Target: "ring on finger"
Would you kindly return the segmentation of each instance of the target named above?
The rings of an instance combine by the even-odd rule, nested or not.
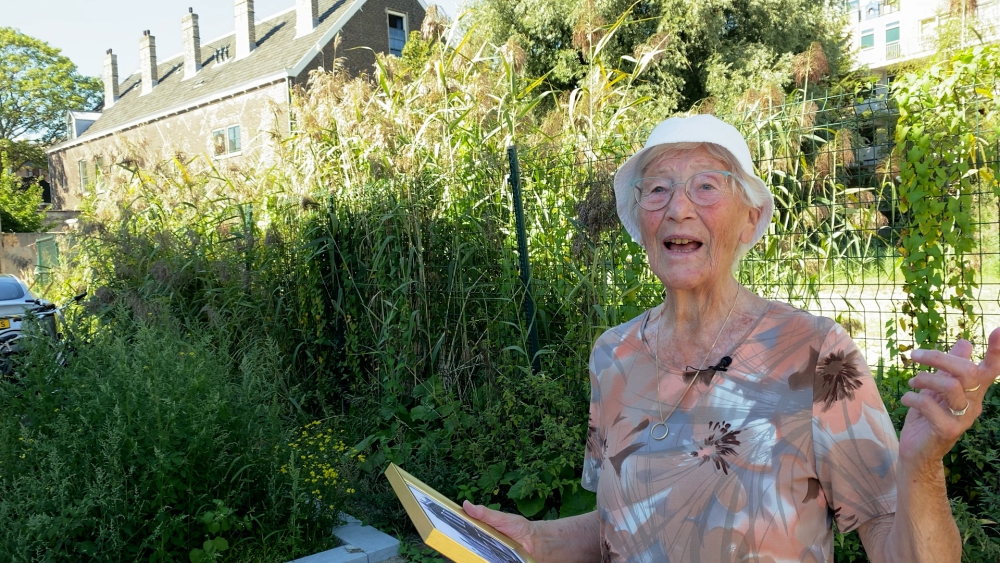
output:
[[[974,392],[977,391],[981,388],[981,384],[982,383],[978,384],[973,388],[968,389],[964,389],[964,391],[972,393],[970,392]]]
[[[963,416],[971,405],[971,401],[967,399],[967,404],[964,409],[958,410],[952,409],[950,406],[948,407],[951,412],[954,416]]]

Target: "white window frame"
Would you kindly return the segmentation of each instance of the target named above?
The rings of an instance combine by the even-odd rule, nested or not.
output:
[[[79,178],[81,185],[81,190],[86,194],[87,187],[90,183],[89,174],[89,164],[87,159],[78,159],[78,168]]]
[[[241,126],[240,124],[227,126],[225,130],[226,132],[227,154],[232,155],[241,154],[243,144]],[[239,145],[239,147],[235,150],[231,148],[232,140],[231,133],[233,129],[236,129]]]
[[[235,123],[212,129],[210,136],[210,142],[212,146],[212,158],[219,160],[241,155],[243,151],[244,141],[242,133],[242,127],[240,123]],[[239,136],[240,146],[239,150],[229,151],[230,143],[229,133],[232,128],[237,128],[239,132]],[[221,133],[224,145],[224,151],[220,154],[215,154],[215,137],[217,133]]]
[[[402,18],[403,23],[404,41],[404,48],[409,34],[408,17],[406,13],[399,12],[387,9],[386,11],[387,39],[389,48],[387,52],[395,56],[402,56],[402,49],[400,49],[400,55],[394,55],[391,49],[391,32],[390,30],[395,28],[389,27],[388,17],[391,15]]]
[[[875,30],[876,29],[872,28],[861,31],[859,44],[862,51],[876,48],[875,47]],[[872,46],[864,46],[863,42],[866,35],[872,35]]]

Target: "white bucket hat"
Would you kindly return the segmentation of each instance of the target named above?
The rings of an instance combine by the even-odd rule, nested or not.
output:
[[[640,165],[646,152],[655,147],[667,144],[690,142],[702,142],[715,144],[728,150],[736,159],[746,176],[757,182],[767,196],[761,207],[761,215],[758,221],[750,247],[754,246],[763,236],[767,230],[773,216],[774,204],[773,196],[765,183],[755,174],[749,148],[744,138],[735,127],[710,115],[696,115],[688,117],[676,117],[665,120],[654,128],[643,148],[627,160],[616,172],[614,182],[618,215],[626,230],[636,242],[642,243],[634,209],[637,205],[633,192],[634,183],[640,179],[642,172]]]

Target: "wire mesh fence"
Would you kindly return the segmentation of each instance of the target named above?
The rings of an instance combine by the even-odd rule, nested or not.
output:
[[[820,99],[752,97],[720,117],[736,125],[746,136],[760,176],[769,184],[776,200],[776,213],[769,233],[743,261],[739,271],[740,281],[764,297],[783,301],[838,321],[854,336],[875,372],[900,361],[891,356],[887,328],[897,328],[896,341],[905,350],[914,340],[911,325],[901,329],[900,318],[907,295],[901,273],[900,244],[911,218],[900,206],[899,191],[902,148],[894,144],[898,113],[890,93],[883,89]],[[618,165],[642,146],[646,131],[610,137],[598,145],[561,155],[538,149],[522,150],[520,155],[531,265],[543,347],[557,342],[566,323],[589,322],[595,332],[629,319],[660,302],[662,288],[646,267],[644,250],[620,228],[615,208],[613,177]],[[979,174],[972,174],[971,212],[976,230],[974,249],[964,254],[966,267],[975,269],[978,285],[973,296],[975,320],[969,332],[978,352],[983,351],[989,329],[1000,325],[1000,207],[996,189],[998,142],[992,124],[985,123],[987,112],[972,106],[959,134],[976,135],[982,148],[978,157]],[[927,343],[947,348],[966,320],[960,311],[941,305],[948,329],[939,343]]]

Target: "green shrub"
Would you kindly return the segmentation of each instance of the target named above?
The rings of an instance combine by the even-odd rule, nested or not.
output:
[[[19,382],[0,382],[0,517],[0,559],[12,561],[133,561],[186,561],[228,550],[238,559],[265,552],[265,560],[282,561],[331,547],[330,531],[342,502],[343,491],[334,485],[308,483],[291,445],[297,424],[284,393],[294,393],[273,345],[264,339],[248,340],[242,349],[227,349],[202,329],[166,315],[131,321],[130,313],[120,310],[92,326],[65,369],[54,364],[49,346],[38,341],[18,366]]]
[[[20,177],[0,167],[0,228],[4,232],[36,232],[44,227],[45,215],[41,208],[43,202],[41,185],[34,183],[24,188]],[[6,158],[0,158],[1,163]]]

